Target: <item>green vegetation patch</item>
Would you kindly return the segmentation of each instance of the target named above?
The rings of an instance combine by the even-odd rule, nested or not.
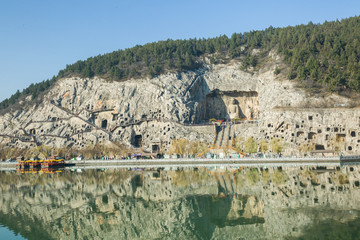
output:
[[[285,184],[287,180],[287,174],[283,171],[279,170],[275,170],[272,177],[273,183],[278,186],[281,185]]]
[[[242,59],[242,70],[256,67],[271,49],[284,57],[284,61],[290,68],[287,75],[288,79],[297,79],[300,84],[307,88],[319,88],[325,86],[328,91],[349,92],[360,92],[360,17],[353,17],[340,21],[326,22],[322,24],[310,24],[283,28],[276,28],[270,27],[262,31],[253,31],[245,33],[234,33],[230,38],[224,35],[214,38],[205,39],[171,40],[161,41],[101,55],[82,60],[68,66],[63,70],[59,71],[58,75],[52,79],[36,84],[32,84],[21,92],[17,92],[9,98],[0,103],[0,109],[6,108],[18,101],[22,96],[31,95],[33,99],[49,88],[58,78],[76,76],[87,78],[98,76],[110,80],[121,81],[133,78],[153,77],[160,74],[171,71],[175,72],[182,71],[195,70],[203,66],[204,57],[208,57],[211,63],[224,63],[232,59]],[[275,68],[274,75],[282,73],[279,68]],[[258,49],[260,54],[253,54],[253,49]]]
[[[259,172],[257,168],[251,168],[250,170],[246,172],[246,178],[248,182],[250,185],[254,185],[258,182],[260,181],[260,177]]]

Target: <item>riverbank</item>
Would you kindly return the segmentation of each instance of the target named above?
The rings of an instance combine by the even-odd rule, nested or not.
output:
[[[209,159],[205,158],[193,159],[188,158],[180,159],[149,159],[127,160],[82,160],[78,161],[70,160],[65,161],[67,165],[74,168],[81,168],[85,169],[92,168],[125,168],[170,167],[246,167],[278,167],[285,166],[289,167],[306,166],[330,166],[353,165],[360,164],[360,156],[337,156],[335,157],[292,157],[270,158],[239,158]],[[15,170],[17,167],[16,162],[2,162],[0,165],[0,170]]]
[[[339,157],[327,157],[305,158],[294,158],[284,157],[282,158],[249,158],[233,159],[229,158],[219,159],[152,159],[126,160],[92,160],[72,161],[68,162],[75,164],[75,167],[86,168],[98,167],[108,168],[113,167],[117,168],[122,167],[135,167],[139,168],[152,167],[210,167],[214,166],[239,167],[239,166],[248,167],[293,166],[340,166],[341,162]]]

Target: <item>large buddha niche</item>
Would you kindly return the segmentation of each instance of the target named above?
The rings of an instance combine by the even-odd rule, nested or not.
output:
[[[219,119],[235,119],[240,118],[253,119],[258,117],[259,113],[258,93],[255,91],[220,91],[216,89],[210,93],[206,96],[205,111],[205,120],[212,119],[212,118]]]

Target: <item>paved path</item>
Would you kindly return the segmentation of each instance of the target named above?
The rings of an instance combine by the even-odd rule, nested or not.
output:
[[[233,159],[229,158],[219,159],[176,159],[152,159],[130,160],[95,160],[67,161],[67,163],[76,164],[70,168],[80,168],[84,169],[97,168],[145,168],[164,167],[168,168],[187,167],[278,167],[282,166],[286,167],[311,166],[329,166],[352,165],[360,164],[360,156],[350,156],[342,157],[336,156],[338,157],[306,157],[294,158],[290,157],[274,158],[247,158]],[[16,162],[0,162],[0,170],[12,170],[16,169]]]
[[[340,157],[328,157],[326,158],[252,158],[230,159],[159,159],[137,160],[93,160],[71,161],[71,163],[75,163],[76,167],[87,168],[97,167],[96,168],[102,167],[106,168],[113,167],[119,168],[120,167],[137,167],[141,168],[146,167],[198,167],[205,166],[203,167],[224,166],[228,166],[237,167],[241,166],[248,167],[283,166],[340,166]]]

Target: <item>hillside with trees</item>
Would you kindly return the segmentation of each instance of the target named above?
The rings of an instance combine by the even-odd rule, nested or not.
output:
[[[282,56],[288,69],[287,77],[296,81],[309,88],[324,87],[331,92],[349,91],[359,93],[360,89],[360,17],[352,17],[339,21],[326,22],[322,24],[315,24],[311,23],[294,27],[276,28],[270,27],[261,31],[253,31],[245,33],[234,33],[230,38],[224,35],[214,38],[205,39],[169,40],[156,42],[89,58],[67,66],[64,70],[59,71],[57,76],[37,84],[32,84],[21,92],[17,92],[9,98],[0,103],[0,109],[5,109],[26,96],[31,95],[33,100],[55,83],[58,78],[75,76],[91,78],[97,75],[110,81],[122,81],[132,78],[152,77],[170,71],[181,71],[196,70],[204,65],[204,57],[208,57],[214,64],[234,59],[238,59],[242,61],[243,68],[256,67],[261,60],[261,55],[251,55],[252,49],[259,49],[263,56],[273,49]],[[277,69],[274,73],[278,74],[281,70]]]

